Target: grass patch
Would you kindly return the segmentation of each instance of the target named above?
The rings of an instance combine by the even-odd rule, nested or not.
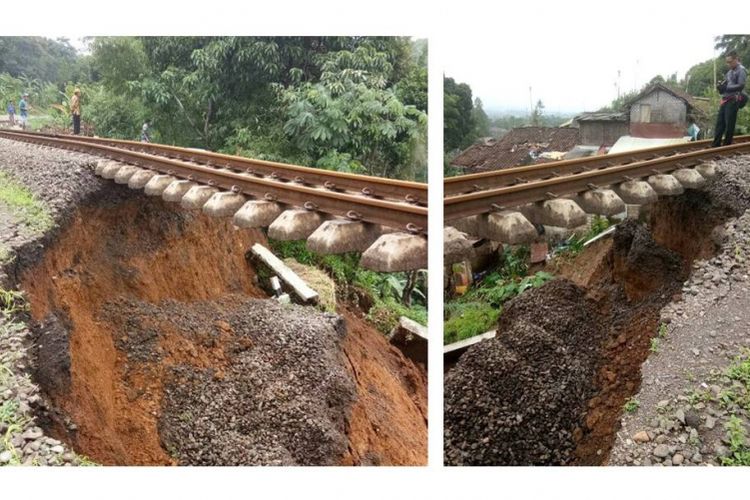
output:
[[[649,349],[651,353],[656,353],[660,352],[660,338],[656,337],[650,340],[650,345]]]
[[[444,343],[448,344],[482,334],[494,328],[501,313],[501,309],[491,307],[482,302],[460,302],[445,305],[446,312],[449,317],[444,323]]]
[[[0,171],[0,204],[6,205],[14,214],[20,218],[22,222],[31,228],[38,231],[43,232],[53,226],[53,220],[45,204],[34,196],[28,189],[16,182],[6,173]]]
[[[726,457],[721,457],[721,465],[728,466],[750,466],[750,448],[747,444],[747,438],[745,429],[741,419],[733,414],[725,425],[727,440],[729,445],[730,455]]]
[[[631,397],[626,402],[623,407],[624,409],[627,413],[633,413],[638,410],[640,406],[640,402],[636,399]]]
[[[7,451],[11,453],[11,459],[6,465],[19,465],[21,456],[11,442],[12,435],[22,431],[28,421],[20,415],[18,411],[18,403],[13,400],[7,400],[0,405],[0,423],[7,427],[5,433],[0,438],[0,452]]]
[[[407,306],[400,302],[408,282],[406,273],[379,273],[361,268],[359,264],[360,255],[356,253],[337,255],[320,255],[309,250],[305,241],[283,241],[269,240],[269,245],[274,253],[282,259],[292,258],[301,264],[317,267],[328,273],[337,285],[337,295],[347,297],[352,287],[356,287],[366,292],[373,301],[367,317],[382,333],[389,333],[398,322],[399,317],[404,316],[426,326],[427,322],[427,273],[420,271],[416,279],[416,285],[411,293],[411,305]]]
[[[7,290],[0,288],[0,314],[7,319],[18,313],[28,311],[28,305],[22,292],[11,290]]]
[[[611,226],[610,220],[605,217],[595,216],[592,220],[587,231],[579,236],[573,235],[557,250],[556,254],[570,257],[577,256],[583,251],[585,242],[599,235]]]

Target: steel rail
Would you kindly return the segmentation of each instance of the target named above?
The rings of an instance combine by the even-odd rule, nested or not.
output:
[[[722,157],[750,152],[750,142],[744,142],[715,148],[705,149],[664,157],[594,170],[587,170],[551,178],[526,182],[488,190],[448,197],[444,198],[444,217],[446,221],[458,219],[470,216],[546,200],[557,197],[579,193],[594,188],[614,184],[655,174],[666,173],[677,169],[694,165],[709,158]]]
[[[427,208],[419,205],[370,197],[364,195],[339,192],[261,177],[244,172],[237,172],[209,166],[189,164],[183,161],[106,145],[55,137],[20,134],[0,130],[0,137],[90,154],[153,170],[161,173],[247,195],[254,198],[273,201],[346,218],[350,220],[370,222],[418,234],[427,234]]]
[[[167,145],[125,140],[56,134],[47,134],[13,131],[18,135],[57,138],[113,146],[150,154],[166,156],[170,158],[200,163],[210,166],[225,168],[288,182],[292,182],[313,187],[317,186],[333,191],[351,191],[375,198],[387,198],[423,206],[427,205],[427,185],[422,183],[339,172],[315,168],[247,158],[202,150]]]
[[[532,180],[536,180],[577,173],[647,160],[694,151],[706,149],[710,146],[712,140],[704,140],[681,144],[661,146],[639,150],[608,155],[591,156],[584,158],[557,161],[539,164],[444,178],[444,193],[445,197],[508,186]],[[735,136],[735,144],[750,142],[750,135]]]

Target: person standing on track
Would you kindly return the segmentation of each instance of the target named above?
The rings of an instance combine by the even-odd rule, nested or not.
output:
[[[70,102],[70,106],[73,120],[73,131],[74,135],[80,135],[81,113],[81,109],[80,96],[81,92],[79,88],[75,88],[73,97]]]
[[[21,128],[25,131],[26,127],[28,118],[28,112],[30,108],[28,101],[29,93],[24,93],[19,104],[19,112]]]
[[[736,51],[733,50],[726,54],[726,62],[729,67],[725,80],[716,86],[722,97],[717,119],[714,138],[712,146],[717,147],[722,144],[722,135],[724,139],[723,145],[727,145],[732,144],[738,111],[741,103],[740,100],[747,97],[742,92],[745,86],[747,75],[746,69],[741,65]]]
[[[142,128],[140,139],[141,142],[150,143],[149,130],[149,125],[147,120],[143,125]]]
[[[6,110],[9,117],[9,123],[12,127],[15,123],[15,107],[12,101],[9,101],[7,105],[7,106]]]

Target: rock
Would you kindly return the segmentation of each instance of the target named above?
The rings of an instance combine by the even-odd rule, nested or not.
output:
[[[36,440],[43,436],[43,432],[40,428],[36,427],[32,427],[24,432],[22,436],[25,440],[32,441]]]
[[[660,444],[655,447],[653,451],[653,455],[659,458],[665,458],[669,456],[669,448],[666,444]]]
[[[675,413],[675,417],[684,425],[686,423],[685,418],[685,414],[683,410],[682,409],[678,409]]]
[[[678,453],[676,453],[672,458],[672,464],[675,465],[680,465],[684,462],[685,458],[682,454]]]
[[[640,443],[642,443],[650,441],[650,437],[646,431],[640,431],[633,435],[633,441]]]
[[[668,439],[668,438],[665,434],[661,434],[655,438],[655,442],[658,444],[662,444],[665,443]]]
[[[695,411],[689,411],[684,415],[684,419],[683,423],[688,426],[696,430],[700,426],[701,422],[701,418]]]
[[[10,462],[13,457],[12,453],[11,452],[6,450],[1,453],[0,454],[0,464],[6,464]]]
[[[716,424],[716,418],[715,418],[711,416],[707,416],[704,426],[705,428],[710,430],[714,428]]]
[[[57,445],[55,446],[54,446],[49,450],[53,452],[53,453],[60,454],[64,453],[65,450],[64,449],[61,445]]]

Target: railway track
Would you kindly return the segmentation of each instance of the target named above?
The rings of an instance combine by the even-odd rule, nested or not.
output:
[[[587,191],[598,190],[631,181],[688,169],[719,158],[750,152],[750,136],[740,136],[735,144],[714,148],[708,147],[710,141],[702,141],[675,146],[668,146],[612,155],[607,155],[574,160],[568,160],[449,178],[445,180],[444,214],[446,222],[567,196],[573,196]]]
[[[275,235],[283,239],[306,239],[323,253],[341,253],[347,251],[363,251],[363,266],[367,259],[375,270],[392,271],[426,267],[427,205],[427,184],[336,172],[294,165],[257,160],[187,148],[120,140],[11,131],[0,131],[0,137],[42,146],[63,149],[100,158],[97,173],[118,182],[145,189],[147,194],[158,195],[169,201],[181,201],[182,207],[199,208],[211,215],[223,216],[234,215],[236,222],[242,206],[244,223],[241,227],[269,227],[269,236],[276,225]],[[415,240],[420,249],[418,257],[394,256],[394,252],[415,252]],[[373,254],[384,254],[375,257],[375,263],[367,254],[371,245]],[[130,179],[137,176],[147,182],[133,184]],[[290,231],[279,230],[278,225],[294,226]],[[200,194],[195,188],[206,188]],[[254,221],[265,220],[261,226]],[[201,196],[207,192],[212,198]],[[186,197],[194,201],[186,204]]]

